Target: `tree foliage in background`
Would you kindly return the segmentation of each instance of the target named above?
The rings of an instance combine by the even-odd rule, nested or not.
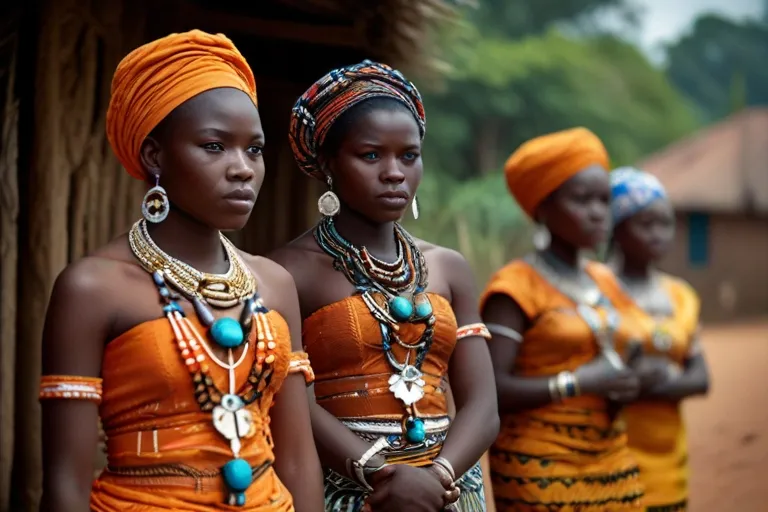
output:
[[[736,22],[714,15],[706,15],[697,20],[692,31],[668,48],[668,65],[667,74],[672,82],[698,106],[704,121],[711,122],[722,118],[743,106],[768,105],[768,23],[755,20]]]
[[[423,156],[427,172],[419,194],[423,215],[419,221],[407,223],[416,235],[460,250],[472,263],[481,281],[507,260],[528,249],[530,225],[509,195],[500,171],[504,160],[521,142],[538,135],[575,126],[588,126],[604,140],[615,165],[630,163],[688,133],[696,127],[691,109],[661,70],[654,68],[637,48],[602,30],[594,23],[597,15],[613,9],[630,21],[636,12],[632,0],[483,0],[477,9],[468,11],[461,27],[451,26],[451,34],[442,34],[452,68],[438,88],[433,84],[418,84],[424,92],[428,127]]]

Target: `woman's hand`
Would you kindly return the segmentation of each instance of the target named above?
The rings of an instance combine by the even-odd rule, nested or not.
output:
[[[417,468],[402,464],[398,464],[386,467],[370,476],[367,481],[374,489],[373,493],[368,497],[366,510],[370,512],[398,512],[402,511],[417,512],[440,512],[444,507],[446,490],[433,472],[423,468]]]
[[[602,355],[577,369],[575,375],[582,394],[603,396],[615,402],[625,403],[633,401],[638,397],[640,390],[640,380],[637,374],[630,368],[616,369],[606,356]]]
[[[666,357],[655,355],[643,355],[636,360],[631,366],[632,370],[635,372],[639,379],[641,391],[642,392],[663,384],[669,380],[671,373],[670,368],[671,362]]]

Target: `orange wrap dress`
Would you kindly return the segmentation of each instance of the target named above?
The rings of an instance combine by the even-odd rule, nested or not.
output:
[[[686,432],[679,403],[663,401],[638,401],[624,408],[623,415],[626,423],[629,446],[640,468],[640,474],[646,490],[644,501],[649,510],[671,512],[686,510],[687,504],[689,471]],[[673,315],[659,322],[642,310],[618,284],[607,289],[606,293],[622,315],[622,320],[633,333],[633,340],[641,342],[644,353],[668,357],[681,370],[686,362],[698,349],[695,342],[698,329],[700,301],[695,291],[685,281],[663,274],[660,280],[673,304]],[[668,346],[660,350],[654,342],[654,337],[659,334],[663,335]]]
[[[436,320],[432,343],[422,366],[425,396],[414,405],[425,425],[426,439],[422,445],[408,446],[403,439],[404,406],[388,388],[392,369],[387,361],[382,345],[380,324],[373,316],[360,295],[354,295],[321,308],[308,317],[303,324],[303,342],[315,374],[315,394],[317,402],[363,439],[371,442],[386,435],[392,447],[382,452],[389,463],[403,463],[415,466],[425,466],[438,456],[450,424],[443,380],[457,340],[457,323],[450,303],[440,295],[428,293]],[[358,510],[364,497],[362,489],[344,477],[329,470],[326,474],[326,510]],[[458,505],[462,511],[485,510],[481,471],[479,463],[456,482],[463,491]],[[420,337],[425,327],[421,324],[402,323],[398,335],[405,343],[412,343]],[[391,348],[398,360],[405,360],[405,349],[397,344]]]
[[[241,507],[224,505],[227,492],[219,469],[233,457],[230,445],[213,426],[210,412],[202,412],[195,398],[191,377],[175,343],[173,330],[165,317],[138,325],[107,344],[103,358],[103,396],[99,411],[107,438],[108,466],[93,485],[90,507],[93,512],[112,512],[123,511],[146,512],[165,510],[204,512],[214,510],[228,510],[244,512],[285,512],[293,510],[292,498],[271,466],[274,460],[269,413],[275,394],[288,374],[291,358],[290,336],[287,324],[276,311],[267,312],[276,340],[272,378],[260,399],[246,407],[252,412],[254,428],[250,437],[243,440],[240,456],[254,468],[254,482],[246,492],[246,505]],[[235,372],[235,381],[242,387],[254,362],[255,350],[250,350]],[[228,389],[228,371],[210,363],[210,373],[218,389]],[[200,332],[206,331],[193,314],[188,317]],[[254,345],[255,325],[248,340]]]
[[[627,446],[627,438],[619,421],[614,421],[608,402],[599,396],[579,396],[533,409],[502,414],[500,433],[491,450],[490,461],[496,506],[499,511],[615,512],[642,509],[641,501],[643,490],[638,475],[638,467]],[[573,300],[555,288],[526,261],[516,260],[505,266],[492,277],[481,297],[481,309],[491,295],[504,294],[517,303],[532,324],[523,334],[515,362],[515,375],[531,377],[553,376],[562,371],[573,371],[598,356],[599,348],[592,330],[578,314]],[[601,264],[592,263],[586,268],[602,292],[609,285],[610,277],[594,270]],[[626,336],[620,325],[614,337]],[[598,310],[602,317],[605,310]]]

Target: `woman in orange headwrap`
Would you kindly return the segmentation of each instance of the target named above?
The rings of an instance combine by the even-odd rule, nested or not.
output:
[[[640,476],[645,486],[645,503],[649,512],[679,512],[687,509],[688,489],[688,457],[686,437],[680,406],[682,399],[707,393],[709,383],[707,365],[698,340],[699,316],[699,299],[695,291],[684,281],[658,271],[653,264],[667,253],[674,236],[674,213],[663,186],[654,176],[632,168],[620,168],[611,172],[613,233],[614,237],[612,263],[619,285],[608,290],[609,297],[634,335],[631,341],[641,344],[642,354],[637,364],[641,382],[641,393],[638,400],[624,409],[629,446],[640,467]]]
[[[638,394],[638,380],[613,347],[614,338],[623,336],[617,316],[603,294],[612,281],[611,273],[596,272],[602,266],[581,261],[580,250],[594,247],[605,239],[608,230],[610,191],[607,153],[600,140],[583,127],[538,137],[522,145],[506,162],[505,172],[509,189],[523,210],[537,223],[533,254],[507,264],[492,277],[481,297],[482,317],[492,335],[489,344],[494,365],[502,426],[490,456],[496,506],[499,511],[605,512],[641,509],[642,488],[637,477],[638,469],[627,448],[627,440],[616,417],[618,410],[616,402],[631,400]]]
[[[125,234],[66,268],[57,279],[49,305],[44,335],[44,369],[40,393],[43,406],[44,480],[43,511],[79,511],[239,510],[271,512],[322,510],[321,472],[311,433],[305,380],[310,382],[313,374],[301,347],[298,299],[291,275],[271,261],[241,253],[220,232],[244,227],[265,176],[261,152],[265,141],[256,104],[255,78],[243,57],[226,37],[195,31],[167,36],[137,49],[124,58],[114,74],[106,131],[115,154],[130,174],[151,184],[142,204],[143,217]],[[97,415],[101,417],[107,438],[108,466],[92,485],[93,455],[97,445]]]

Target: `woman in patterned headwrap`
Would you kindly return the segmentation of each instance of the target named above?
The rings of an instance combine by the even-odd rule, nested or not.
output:
[[[254,77],[244,58],[226,37],[194,31],[165,37],[134,50],[122,60],[114,75],[106,132],[116,156],[131,175],[149,184],[142,206],[143,217],[125,234],[64,269],[57,279],[49,304],[44,335],[44,369],[40,393],[43,415],[44,488],[42,510],[54,512],[84,511],[237,510],[259,512],[322,511],[321,471],[311,432],[305,380],[311,381],[311,368],[301,348],[299,308],[292,276],[273,262],[239,252],[220,232],[240,228],[247,222],[265,174],[261,152],[265,141],[257,107]],[[107,437],[108,466],[94,483],[92,462],[98,439],[97,416],[101,418]]]
[[[614,231],[612,264],[621,286],[612,287],[608,295],[622,316],[622,320],[633,333],[633,341],[641,343],[643,354],[637,364],[642,386],[639,399],[624,409],[629,445],[638,463],[646,492],[644,500],[648,511],[673,512],[686,510],[688,495],[688,475],[686,435],[680,408],[681,401],[688,397],[705,394],[708,389],[708,371],[698,338],[699,300],[695,291],[685,282],[656,270],[654,264],[667,253],[674,236],[674,213],[663,186],[654,176],[632,168],[621,168],[611,172],[612,208]]]
[[[453,503],[460,511],[485,511],[481,472],[478,461],[497,433],[498,423],[490,361],[484,338],[486,331],[477,314],[472,273],[462,255],[411,237],[398,222],[411,204],[416,215],[416,193],[422,174],[421,146],[425,130],[425,116],[418,90],[398,72],[382,64],[367,61],[330,72],[300,97],[293,110],[289,137],[301,171],[328,184],[328,190],[318,201],[323,217],[316,227],[271,255],[291,272],[297,285],[303,319],[303,342],[316,373],[314,391],[318,401],[311,411],[314,434],[325,470],[326,510],[360,510],[367,506],[376,511],[438,511]],[[448,416],[443,376],[449,375],[457,409],[453,422]]]
[[[500,511],[599,512],[641,510],[642,487],[637,479],[638,469],[627,447],[627,439],[617,418],[617,403],[634,399],[638,391],[638,379],[615,350],[612,343],[626,335],[604,293],[616,280],[601,264],[583,262],[579,251],[595,247],[607,237],[610,194],[607,152],[598,138],[583,127],[541,136],[522,145],[506,162],[505,171],[508,187],[522,209],[536,222],[535,252],[508,264],[493,275],[481,297],[482,317],[492,335],[489,345],[494,365],[502,426],[490,457],[496,507]]]

